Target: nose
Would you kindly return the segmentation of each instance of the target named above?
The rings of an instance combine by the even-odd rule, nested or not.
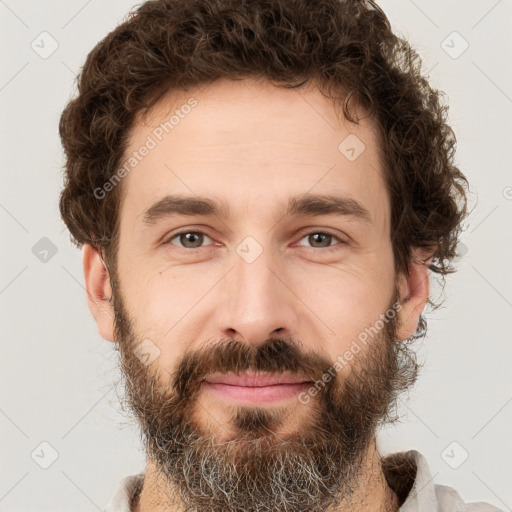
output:
[[[298,327],[299,316],[296,307],[298,301],[292,291],[293,285],[288,283],[284,270],[279,265],[277,258],[273,258],[271,251],[264,250],[255,261],[249,262],[235,254],[234,259],[234,268],[227,276],[223,288],[223,298],[219,312],[218,327],[222,336],[239,340],[254,345],[262,344],[271,337],[290,337]]]

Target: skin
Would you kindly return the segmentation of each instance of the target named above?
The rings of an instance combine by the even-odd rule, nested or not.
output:
[[[428,267],[411,261],[408,275],[395,276],[390,231],[390,201],[385,187],[376,131],[368,119],[362,119],[359,126],[338,118],[331,103],[313,86],[296,91],[277,88],[265,82],[220,80],[209,86],[164,96],[155,106],[148,117],[138,119],[130,133],[127,155],[141,147],[155,128],[192,96],[199,104],[122,180],[123,196],[120,212],[120,238],[117,267],[123,301],[140,338],[148,338],[161,350],[158,358],[149,366],[163,386],[187,349],[231,338],[256,347],[273,334],[300,339],[304,351],[313,351],[332,361],[350,347],[350,343],[388,308],[396,281],[400,298],[399,327],[394,336],[401,341],[413,335],[429,294]],[[103,339],[115,341],[114,311],[108,299],[113,294],[109,276],[97,251],[87,244],[83,249],[83,266],[89,305]],[[304,193],[349,195],[370,211],[369,223],[354,217],[335,215],[283,217],[284,208],[288,198]],[[148,226],[142,220],[145,210],[168,193],[205,197],[228,202],[233,217],[173,215]],[[380,456],[373,440],[368,450],[352,510],[398,510],[399,502],[385,481],[380,466]],[[203,392],[193,413],[197,424],[214,432],[220,441],[230,435],[230,406]],[[284,404],[286,415],[275,431],[281,436],[299,431],[311,415],[313,404],[302,404],[293,398]],[[137,510],[158,510],[158,491],[165,483],[148,462],[145,484]],[[364,142],[366,149],[355,161],[349,161],[337,147],[351,133]],[[250,264],[237,253],[238,245],[250,235],[264,251]],[[205,233],[202,249],[179,247],[187,241],[171,235],[183,230]],[[319,232],[333,235],[330,248],[320,247],[308,236]],[[417,249],[414,257],[425,260],[429,255]]]

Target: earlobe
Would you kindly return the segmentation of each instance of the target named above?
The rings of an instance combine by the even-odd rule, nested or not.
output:
[[[430,285],[429,281],[430,273],[429,265],[431,260],[431,251],[428,252],[423,249],[417,249],[413,251],[413,256],[409,266],[409,276],[401,275],[399,279],[399,288],[401,305],[400,316],[400,323],[395,337],[400,340],[404,340],[410,338],[417,330],[420,316],[424,309],[428,301],[429,297]]]
[[[88,244],[84,244],[82,251],[82,257],[84,277],[87,294],[88,306],[97,324],[100,335],[107,341],[114,341],[114,312],[111,303],[112,291],[109,274],[97,249]]]

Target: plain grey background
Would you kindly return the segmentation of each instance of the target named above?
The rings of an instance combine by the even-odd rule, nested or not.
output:
[[[81,265],[81,252],[73,247],[58,211],[58,197],[62,183],[62,156],[57,125],[62,108],[75,92],[74,79],[91,48],[115,27],[136,3],[126,0],[50,0],[0,0],[1,71],[0,76],[0,173],[0,221],[2,232],[0,279],[1,334],[2,338],[0,416],[1,442],[0,511],[104,510],[120,478],[143,470],[144,458],[136,430],[118,413],[116,356],[109,343],[100,338],[86,304]],[[444,308],[428,314],[429,331],[417,352],[426,365],[415,388],[401,399],[402,422],[381,432],[379,439],[383,453],[416,448],[428,458],[434,481],[455,487],[467,501],[487,501],[509,512],[512,506],[512,388],[511,384],[512,254],[512,188],[511,157],[512,133],[511,0],[388,0],[379,2],[397,32],[411,41],[422,57],[433,86],[446,92],[450,110],[450,122],[458,138],[457,163],[471,181],[473,213],[467,221],[459,272],[447,280]],[[433,284],[434,297],[440,292]]]

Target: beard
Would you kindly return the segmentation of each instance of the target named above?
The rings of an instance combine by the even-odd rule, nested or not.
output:
[[[142,363],[134,351],[144,338],[136,333],[118,290],[113,295],[115,317],[116,347],[119,351],[121,373],[125,381],[125,410],[137,421],[148,459],[157,472],[157,481],[165,483],[158,489],[159,505],[185,512],[321,512],[352,504],[352,498],[359,485],[367,455],[380,423],[390,420],[398,394],[412,385],[416,379],[418,366],[406,344],[394,338],[398,323],[396,315],[386,321],[382,327],[339,373],[333,372],[334,362],[319,351],[304,352],[300,343],[293,339],[271,338],[257,346],[231,339],[200,345],[182,355],[173,373],[161,380],[164,369]],[[229,409],[228,429],[223,429],[214,421],[208,426],[197,420],[197,412],[209,413],[214,420],[215,412],[200,406],[203,395],[202,381],[211,373],[242,373],[247,371],[265,372],[276,374],[284,372],[307,377],[311,384],[307,394],[295,404],[289,402],[281,408],[232,405]],[[288,417],[302,419],[295,430],[285,435],[277,432]],[[389,310],[399,297],[396,286]],[[225,438],[218,438],[219,429]]]

